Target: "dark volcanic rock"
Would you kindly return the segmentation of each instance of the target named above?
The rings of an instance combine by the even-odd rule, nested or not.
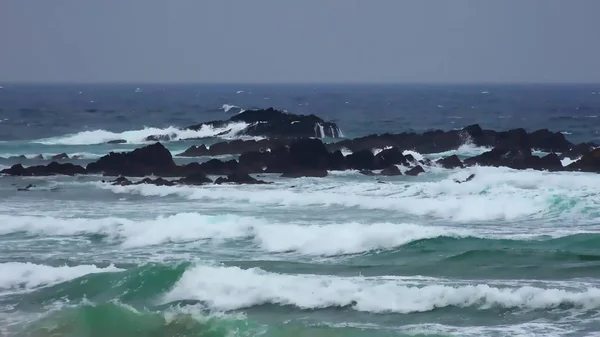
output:
[[[495,148],[477,156],[465,159],[464,164],[469,165],[492,166],[496,167],[503,166],[514,168],[521,168],[525,166],[525,159],[532,157],[531,150],[528,148],[515,149],[505,148]]]
[[[116,153],[112,152],[93,163],[88,164],[87,169],[88,173],[102,173],[108,175],[142,176],[153,175],[172,176],[178,173],[178,168],[174,162],[170,152],[161,143],[157,143],[128,152]]]
[[[263,139],[258,141],[254,140],[235,140],[227,142],[222,142],[216,143],[207,148],[204,144],[197,146],[193,146],[181,153],[176,156],[188,157],[207,156],[225,155],[232,154],[241,154],[247,152],[266,152],[267,150],[281,147],[289,145],[292,139]]]
[[[178,136],[174,133],[166,135],[152,135],[145,138],[144,141],[151,142],[164,142],[169,141],[176,138]]]
[[[290,178],[311,177],[326,177],[328,174],[327,170],[321,170],[317,169],[315,170],[310,170],[296,171],[284,173],[281,177]]]
[[[337,138],[341,136],[340,130],[334,123],[326,122],[322,119],[314,115],[297,115],[276,110],[272,108],[261,110],[248,110],[233,116],[228,120],[224,121],[213,121],[190,126],[187,129],[198,130],[205,126],[223,128],[232,123],[239,122],[250,124],[238,134],[254,136],[265,136],[273,138],[300,137],[315,137],[319,138],[328,137]]]
[[[215,182],[215,184],[231,183],[240,184],[268,184],[267,182],[260,180],[258,180],[245,173],[235,173],[227,176],[227,178],[219,177]]]
[[[185,177],[178,180],[177,182],[181,184],[190,185],[201,185],[214,182],[204,174],[199,172],[197,173],[191,174]]]
[[[390,166],[385,168],[381,171],[380,175],[385,176],[395,176],[402,175],[402,173],[398,167],[394,165],[392,165]]]
[[[63,153],[55,155],[50,158],[52,160],[60,160],[69,159],[69,157],[66,153]]]
[[[416,176],[420,174],[425,172],[423,168],[419,165],[414,167],[405,173],[405,175],[414,176]]]
[[[292,175],[297,172],[306,172],[317,171],[321,172],[328,169],[345,169],[345,161],[341,152],[329,153],[324,145],[319,139],[301,138],[291,142],[289,146],[275,149],[271,151],[269,155],[258,156],[257,154],[252,154],[258,162],[256,165],[261,165],[266,163],[266,172],[273,173],[284,173]],[[248,167],[248,162],[243,155],[240,158],[240,162]]]
[[[477,156],[466,159],[464,164],[471,165],[489,166],[498,167],[502,166],[517,169],[530,169],[555,171],[563,169],[562,163],[557,155],[553,153],[541,158],[536,156],[533,156],[528,148],[518,150],[498,148],[491,149],[492,150]]]
[[[579,158],[583,156],[585,154],[590,152],[597,147],[598,147],[596,144],[589,142],[585,143],[582,143],[574,145],[569,151],[564,152],[560,155],[560,159],[569,158],[574,160]]]
[[[567,166],[567,170],[573,171],[594,172],[600,173],[600,149],[595,149],[583,155],[578,161],[574,162]]]
[[[380,152],[375,156],[376,166],[379,167],[388,167],[391,165],[406,165],[409,163],[407,159],[403,154],[403,151],[396,147],[392,147],[394,148],[386,149]]]
[[[532,148],[547,152],[560,152],[569,150],[573,145],[561,133],[548,131],[547,129],[538,130],[528,134],[524,129],[516,129],[498,132],[491,130],[483,130],[479,125],[475,124],[466,127],[460,130],[443,131],[439,130],[425,132],[421,134],[411,133],[372,135],[354,139],[345,140],[327,145],[330,151],[346,148],[354,152],[362,150],[371,150],[376,148],[397,147],[401,150],[414,150],[421,153],[437,153],[457,149],[460,145],[470,142],[478,146],[497,147],[509,149]]]
[[[144,184],[150,184],[158,186],[172,186],[176,184],[173,182],[159,177],[155,179],[145,178],[138,182],[134,183],[135,185]]]
[[[14,165],[10,168],[0,171],[0,173],[15,176],[39,176],[62,175],[72,175],[87,174],[86,169],[78,165],[67,163],[61,164],[56,162],[52,162],[47,165],[41,165],[26,167],[26,168],[19,164]]]
[[[447,169],[459,168],[463,168],[464,166],[459,157],[455,155],[454,155],[447,157],[437,160],[436,163]]]
[[[238,162],[235,160],[223,161],[216,159],[212,159],[208,161],[200,164],[199,167],[200,171],[206,174],[219,175],[228,175],[237,172],[238,166]]]
[[[351,153],[353,154],[346,156],[346,161],[348,168],[352,169],[363,170],[374,170],[378,168],[376,164],[375,156],[373,154],[370,150],[362,150]]]
[[[111,140],[106,143],[107,144],[120,144],[127,143],[127,141],[123,139],[119,139],[115,140]]]

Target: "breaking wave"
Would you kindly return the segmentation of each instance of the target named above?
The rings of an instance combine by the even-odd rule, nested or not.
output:
[[[124,141],[131,144],[141,144],[149,142],[146,139],[151,136],[168,137],[173,141],[200,138],[216,137],[225,138],[234,138],[249,125],[245,123],[240,122],[238,123],[231,123],[224,127],[220,128],[214,128],[208,125],[204,125],[200,130],[194,130],[180,129],[172,126],[164,129],[149,127],[139,130],[133,130],[117,133],[104,130],[84,131],[74,134],[38,140],[32,142],[48,145],[88,145],[103,144],[112,141]]]

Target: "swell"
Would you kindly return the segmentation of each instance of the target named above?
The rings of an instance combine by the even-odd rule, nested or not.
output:
[[[373,313],[392,313],[405,314],[434,311],[443,308],[465,309],[478,311],[499,310],[541,310],[560,309],[595,310],[600,309],[600,289],[596,283],[568,281],[546,281],[536,280],[480,282],[476,281],[414,276],[342,276],[307,274],[277,273],[255,268],[184,263],[176,265],[151,264],[122,271],[88,274],[54,285],[28,288],[28,292],[16,294],[2,294],[0,300],[17,312],[34,312],[53,306],[58,301],[69,303],[123,303],[138,308],[163,309],[174,306],[196,305],[211,311],[228,312],[269,305],[287,307],[304,310],[339,309]]]

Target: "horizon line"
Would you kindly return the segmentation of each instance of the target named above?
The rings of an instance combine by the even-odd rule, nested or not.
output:
[[[532,81],[438,81],[424,82],[396,81],[398,82],[386,81],[379,82],[371,81],[329,81],[325,82],[297,81],[264,81],[260,82],[242,81],[237,82],[211,81],[138,81],[140,82],[132,81],[29,81],[25,80],[21,81],[2,81],[0,78],[0,84],[9,85],[220,85],[224,86],[233,85],[251,85],[255,86],[268,85],[332,85],[341,86],[346,85],[350,86],[355,85],[372,85],[376,86],[387,85],[466,85],[486,85],[490,86],[499,85],[600,85],[600,80],[596,82],[588,81],[548,81],[544,82]]]

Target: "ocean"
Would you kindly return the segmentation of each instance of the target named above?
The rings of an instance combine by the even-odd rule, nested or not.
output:
[[[0,177],[0,336],[209,336],[213,337],[262,336],[268,337],[393,336],[545,336],[600,336],[600,177],[595,173],[553,172],[487,167],[448,169],[431,166],[421,176],[371,177],[353,171],[331,172],[328,177],[288,179],[265,173],[261,179],[274,182],[268,185],[159,186],[149,185],[115,186],[101,183],[102,176]],[[338,124],[347,139],[375,133],[456,129],[476,123],[487,129],[502,130],[522,127],[529,131],[545,128],[562,133],[573,142],[600,142],[600,85],[223,85],[97,84],[31,85],[2,83],[0,94],[0,168],[47,163],[52,155],[65,153],[71,158],[63,161],[84,165],[112,151],[128,151],[145,145],[147,135],[174,134],[176,138],[163,144],[175,155],[191,146],[239,138],[234,129],[181,130],[184,126],[231,117],[242,110],[271,107],[299,114],[313,114]],[[434,154],[411,153],[415,156],[434,159],[454,153],[463,158],[488,151],[467,143],[454,151]],[[174,158],[179,164],[210,158]],[[475,173],[476,177],[468,183],[453,182]],[[27,184],[36,186],[27,191],[16,191]],[[106,144],[121,139],[127,143]]]

